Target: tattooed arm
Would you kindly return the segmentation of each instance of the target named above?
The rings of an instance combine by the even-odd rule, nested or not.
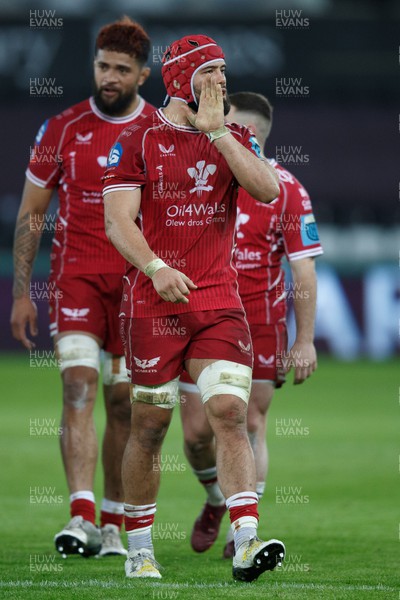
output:
[[[37,309],[35,304],[30,298],[30,284],[33,266],[41,238],[41,227],[37,225],[43,221],[38,217],[44,215],[50,202],[53,190],[41,188],[26,179],[16,225],[13,252],[14,264],[13,303],[11,317],[12,335],[18,340],[29,350],[36,345],[26,336],[26,327],[29,322],[30,335],[37,336]]]

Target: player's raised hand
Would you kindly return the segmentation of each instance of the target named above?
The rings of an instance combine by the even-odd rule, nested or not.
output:
[[[317,356],[315,347],[313,343],[299,342],[296,341],[293,345],[289,352],[286,367],[286,373],[293,367],[294,369],[294,384],[301,384],[309,377],[310,377],[317,367]]]
[[[22,297],[14,300],[10,319],[12,332],[14,338],[21,342],[26,349],[31,350],[35,347],[35,343],[27,337],[26,328],[29,323],[29,332],[31,336],[36,336],[38,333],[37,320],[37,306],[31,299],[23,295]]]
[[[224,125],[224,116],[223,93],[221,85],[217,83],[217,77],[213,74],[204,78],[202,82],[198,109],[197,113],[193,112],[187,105],[183,106],[187,120],[197,129],[206,133],[217,130]]]
[[[152,279],[154,287],[158,294],[167,302],[180,303],[188,303],[190,300],[186,297],[190,294],[190,290],[195,290],[197,287],[192,280],[183,273],[175,269],[167,267],[157,270]]]

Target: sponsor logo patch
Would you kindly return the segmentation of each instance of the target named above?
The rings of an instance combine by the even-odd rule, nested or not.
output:
[[[257,140],[255,136],[254,135],[250,137],[249,140],[251,142],[251,146],[252,150],[257,156],[257,157],[261,158],[261,149]]]
[[[93,136],[93,132],[89,132],[85,135],[78,133],[76,133],[76,137],[77,143],[85,144],[89,144],[91,141]]]
[[[258,357],[259,362],[261,366],[272,366],[274,363],[274,355],[272,355],[268,358],[265,358],[263,355],[259,354]]]
[[[162,156],[175,156],[174,150],[175,148],[173,144],[171,144],[169,148],[165,148],[162,144],[158,144],[158,146]]]
[[[83,309],[76,308],[70,309],[72,308],[62,307],[61,312],[65,315],[66,319],[64,320],[76,320],[87,321],[86,317],[90,311],[90,308],[81,308]]]
[[[301,215],[301,236],[302,242],[304,246],[310,246],[319,243],[319,237],[314,215],[312,214],[305,215]]]
[[[245,344],[240,340],[238,340],[238,343],[241,349],[245,352],[250,352],[251,348],[251,343]]]
[[[155,357],[151,359],[140,359],[134,356],[134,358],[135,364],[140,368],[135,370],[137,371],[148,370],[157,365],[161,357]],[[155,369],[152,369],[152,372],[155,372]]]
[[[111,149],[108,158],[107,166],[110,167],[115,167],[119,165],[123,152],[123,148],[119,142],[117,142]]]

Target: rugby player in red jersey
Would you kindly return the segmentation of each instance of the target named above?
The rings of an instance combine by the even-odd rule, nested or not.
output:
[[[246,432],[246,412],[251,380],[252,352],[250,336],[237,290],[236,275],[232,262],[237,190],[240,185],[259,201],[270,202],[279,194],[278,178],[274,168],[261,158],[257,141],[246,128],[239,125],[224,125],[224,113],[228,113],[224,54],[215,41],[203,34],[184,37],[170,45],[163,58],[162,76],[170,99],[169,104],[141,122],[136,129],[126,128],[110,152],[104,183],[106,230],[109,238],[129,263],[125,279],[121,314],[127,365],[132,381],[132,428],[123,462],[123,479],[125,495],[125,522],[128,535],[128,556],[125,573],[129,577],[162,577],[154,557],[151,533],[159,484],[159,470],[155,468],[178,395],[178,380],[184,366],[198,385],[209,421],[217,440],[217,460],[220,482],[234,528],[236,552],[233,562],[233,577],[240,580],[253,581],[264,571],[273,569],[284,559],[284,544],[275,538],[265,543],[257,538],[258,515],[254,459]],[[171,335],[162,335],[160,323],[171,322]]]
[[[280,184],[280,196],[270,204],[257,203],[244,189],[240,189],[238,199],[237,233],[234,260],[238,275],[239,292],[249,323],[254,352],[253,380],[247,416],[247,427],[256,462],[256,491],[260,500],[264,492],[268,463],[266,437],[266,416],[275,388],[279,388],[285,380],[285,372],[294,366],[294,384],[302,383],[316,368],[316,351],[313,343],[316,296],[316,280],[314,258],[322,253],[310,199],[306,190],[294,176],[274,160],[269,160],[278,172]],[[207,491],[207,500],[192,532],[191,543],[195,551],[202,552],[211,547],[217,537],[224,512],[224,498],[218,484],[213,433],[207,421],[196,386],[185,372],[181,378],[180,388],[185,400],[181,405],[185,452],[194,472]],[[270,132],[272,121],[272,107],[265,96],[249,92],[230,94],[231,108],[227,120],[248,126],[263,147]],[[287,351],[286,304],[288,297],[293,299],[296,323],[296,340],[288,353]],[[282,260],[286,255],[293,277],[293,285],[286,288]],[[233,556],[234,548],[232,533],[229,529],[224,554],[226,558]]]
[[[14,253],[14,299],[11,320],[13,334],[28,350],[35,347],[26,330],[28,324],[31,337],[37,335],[37,311],[29,292],[32,269],[39,244],[44,217],[54,190],[58,192],[59,208],[51,254],[50,293],[50,332],[54,339],[56,353],[60,363],[63,387],[63,401],[61,449],[70,496],[71,522],[55,536],[56,549],[63,554],[126,554],[120,539],[120,529],[123,519],[121,472],[122,456],[129,433],[130,412],[129,389],[122,344],[120,339],[118,318],[125,261],[108,240],[104,231],[104,212],[101,180],[109,150],[118,134],[128,125],[136,123],[155,109],[140,97],[137,90],[148,78],[150,70],[145,66],[150,48],[149,37],[140,25],[126,18],[103,27],[96,38],[94,65],[95,94],[46,121],[39,130],[26,174],[26,181],[16,226]],[[95,525],[95,502],[93,488],[98,449],[93,417],[93,410],[98,384],[101,348],[104,350],[103,387],[107,421],[102,450],[104,477],[104,496],[101,507],[101,532]]]

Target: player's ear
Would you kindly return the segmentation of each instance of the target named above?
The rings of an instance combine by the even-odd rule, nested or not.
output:
[[[139,86],[143,85],[148,78],[150,74],[151,70],[149,67],[143,67],[141,71],[138,83],[138,87]]]

